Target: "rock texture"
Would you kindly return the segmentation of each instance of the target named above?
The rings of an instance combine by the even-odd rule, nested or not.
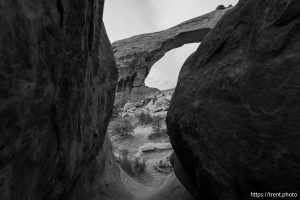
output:
[[[0,117],[1,121],[0,130],[1,135],[0,146],[0,200],[13,200],[68,199],[74,191],[76,185],[77,191],[84,191],[77,185],[84,185],[83,181],[90,181],[91,177],[81,180],[81,176],[91,166],[99,152],[103,154],[103,144],[114,101],[115,88],[117,84],[117,72],[111,46],[106,35],[102,20],[103,0],[59,0],[55,1],[45,0],[38,1],[30,0],[1,0],[0,5]],[[88,196],[93,193],[93,187],[86,194],[85,199],[96,199]],[[94,178],[101,179],[101,172],[98,176],[91,174]],[[104,167],[99,162],[97,167]]]
[[[164,54],[170,50],[181,46],[188,43],[201,42],[205,36],[206,36],[219,20],[230,8],[227,8],[222,10],[217,10],[202,16],[189,20],[169,29],[163,31],[152,33],[139,35],[123,40],[117,41],[112,44],[115,57],[117,62],[117,66],[119,73],[118,86],[116,98],[116,104],[122,107],[126,103],[128,98],[130,99],[130,93],[139,87],[144,85],[144,81],[154,63],[164,56]]]
[[[131,190],[128,185],[122,177],[123,172],[118,165],[112,152],[112,147],[111,142],[108,136],[104,140],[103,148],[96,157],[88,166],[84,171],[79,180],[69,200],[137,200],[136,192]],[[138,188],[142,189],[141,184]],[[128,183],[130,184],[139,184],[137,183]],[[129,178],[127,176],[125,180]]]
[[[195,190],[196,188],[194,187],[192,182],[191,182],[189,177],[183,168],[175,153],[173,152],[170,157],[170,162],[173,167],[174,173],[175,171],[176,176],[185,187],[186,189],[187,187],[191,194],[193,194],[197,193],[197,190]]]
[[[124,117],[127,116],[135,116],[136,114],[147,113],[148,113],[153,116],[155,115],[159,115],[166,116],[174,90],[174,88],[172,89],[162,91],[156,90],[159,92],[155,92],[155,96],[150,89],[149,91],[151,92],[145,93],[142,95],[138,95],[138,98],[133,98],[136,100],[140,100],[132,102],[128,99],[128,104],[127,102],[124,106],[122,110],[121,108],[122,113],[120,115]],[[131,96],[135,95],[131,92]],[[142,101],[141,99],[140,101],[141,97],[143,97]],[[139,87],[142,88],[144,87]]]
[[[226,13],[213,30],[205,39],[197,50],[185,63],[181,71],[178,83],[172,99],[167,119],[168,131],[175,152],[194,189],[190,190],[197,199],[222,200],[238,200],[250,198],[250,192],[296,192],[300,193],[300,145],[299,109],[300,95],[299,91],[300,81],[300,2],[296,0],[277,0],[273,1],[257,0],[241,0],[236,7]]]
[[[195,200],[191,194],[186,190],[178,180],[174,174],[173,173],[166,177],[166,181],[155,191],[152,193],[150,197],[144,198],[146,200],[168,200],[166,199],[175,200]]]
[[[141,101],[145,99],[150,96],[154,96],[160,93],[160,90],[156,88],[152,88],[145,86],[141,86],[139,87],[133,88],[130,94],[130,95],[127,100],[129,102],[136,102]]]

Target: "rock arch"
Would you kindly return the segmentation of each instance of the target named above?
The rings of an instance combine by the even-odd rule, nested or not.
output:
[[[189,43],[201,42],[217,23],[220,19],[232,7],[229,7],[222,10],[217,10],[196,18],[189,20],[171,28],[158,32],[151,33],[134,36],[129,38],[117,41],[112,44],[119,74],[116,99],[116,105],[124,105],[133,90],[142,86],[144,86],[144,82],[152,66],[169,51]]]

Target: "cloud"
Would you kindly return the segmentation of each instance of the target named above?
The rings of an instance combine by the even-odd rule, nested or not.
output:
[[[175,80],[167,79],[169,80],[161,79],[158,77],[150,77],[147,81],[146,85],[151,87],[160,88],[158,89],[163,90],[175,87],[176,83],[176,81]]]
[[[215,10],[218,5],[223,4],[227,6],[230,4],[236,4],[239,0],[185,0],[187,1],[179,0],[142,0],[141,2],[149,4],[148,1],[156,11],[158,17],[156,17],[156,27],[160,30],[166,29],[176,25],[182,22],[190,19],[207,13]]]
[[[104,20],[109,37],[113,41],[123,39],[135,35],[145,33],[153,32],[166,29],[187,20],[204,14],[214,10],[218,5],[223,4],[226,6],[230,4],[236,4],[239,0],[185,0],[187,1],[179,0],[107,0],[105,3],[104,16]]]
[[[189,19],[199,16],[214,10],[218,5],[222,4],[227,5],[232,4],[236,4],[238,0],[185,0],[187,1],[179,0],[108,0],[105,2],[104,17],[104,21],[110,39],[113,41],[119,40],[139,34],[153,32],[163,30],[171,27]]]
[[[104,23],[105,23],[108,35],[111,41],[115,41],[136,35],[149,32],[153,32],[153,30],[157,30],[157,26],[158,14],[156,9],[153,5],[149,0],[110,0],[106,2],[104,12]]]
[[[165,56],[155,63],[152,67],[148,76],[145,81],[146,86],[154,87],[158,88],[162,90],[172,88],[176,86],[177,81],[180,69],[187,58],[196,50],[199,45],[198,43],[194,43],[192,44],[188,44],[176,49],[174,49],[166,53]]]

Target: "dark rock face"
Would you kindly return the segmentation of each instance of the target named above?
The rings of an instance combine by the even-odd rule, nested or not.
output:
[[[237,200],[250,198],[250,192],[278,192],[282,191],[291,192],[300,192],[300,148],[299,105],[300,95],[299,91],[300,79],[300,2],[296,0],[257,1],[243,0],[232,10],[225,14],[213,30],[204,40],[197,51],[186,62],[181,71],[176,89],[172,99],[167,119],[168,133],[178,158],[194,187],[191,191],[198,199],[223,199]]]
[[[112,152],[112,147],[110,139],[107,136],[104,141],[103,148],[92,162],[88,166],[84,171],[79,180],[69,200],[136,200],[134,193],[127,189],[120,177],[120,169],[118,165]]]
[[[160,186],[147,200],[164,200],[168,199],[173,200],[195,200],[193,197],[179,181],[173,173],[166,177],[166,178],[165,182],[161,185]]]
[[[117,64],[119,75],[116,99],[116,104],[121,107],[124,106],[128,98],[130,99],[130,93],[138,87],[144,86],[144,82],[153,64],[163,57],[165,53],[172,49],[176,48],[188,43],[201,42],[205,36],[206,36],[219,20],[230,8],[214,11],[205,15],[189,20],[169,29],[163,31],[152,33],[139,35],[126,39],[114,42],[112,45]]]
[[[113,54],[102,21],[103,0],[61,0],[53,1],[47,0],[37,1],[31,0],[25,1],[1,0],[0,7],[0,115],[1,122],[0,129],[1,136],[0,145],[0,199],[32,200],[39,199],[67,199],[81,176],[89,165],[102,150],[107,126],[112,111],[117,75]]]
[[[185,171],[182,166],[175,153],[174,152],[171,154],[170,161],[171,163],[175,172],[176,172],[176,176],[185,187],[186,188],[193,194],[197,193],[197,191],[193,189],[195,189],[195,188],[190,180],[190,179]]]

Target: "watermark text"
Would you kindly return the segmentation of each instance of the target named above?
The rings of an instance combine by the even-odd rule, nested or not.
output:
[[[294,198],[298,196],[298,194],[297,193],[289,192],[280,192],[276,193],[272,192],[262,192],[264,193],[258,192],[251,192],[250,195],[251,197],[256,198]]]

